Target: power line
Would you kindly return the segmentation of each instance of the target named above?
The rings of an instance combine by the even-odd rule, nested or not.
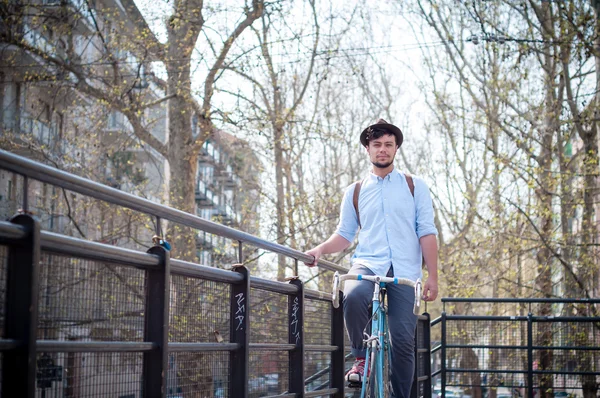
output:
[[[352,56],[357,56],[408,51],[421,48],[428,48],[442,45],[445,41],[438,41],[426,43],[409,43],[401,45],[372,46],[366,47],[354,47],[331,49],[317,51],[316,57],[334,58]],[[77,66],[85,67],[104,66],[112,66],[114,62],[107,61],[103,62],[92,62],[77,64]],[[43,65],[35,63],[15,65],[7,64],[0,64],[0,67],[39,67]],[[139,65],[140,61],[131,61],[123,60],[116,63],[119,65]],[[291,53],[276,53],[270,55],[273,57],[289,57]],[[310,55],[313,51],[307,51],[303,52],[298,52],[294,55],[303,56]],[[299,62],[306,59],[305,58],[290,61],[276,62],[278,64]],[[174,62],[188,58],[170,58],[166,63]],[[142,60],[141,62],[156,62],[165,64],[165,61],[146,61]]]

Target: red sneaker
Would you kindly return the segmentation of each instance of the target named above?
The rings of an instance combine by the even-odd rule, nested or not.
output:
[[[347,372],[345,377],[346,381],[356,383],[361,383],[364,372],[365,364],[365,358],[356,358],[352,368]],[[370,374],[370,368],[368,373]]]

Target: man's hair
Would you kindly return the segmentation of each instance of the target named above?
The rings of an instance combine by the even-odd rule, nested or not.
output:
[[[396,145],[398,145],[398,140],[396,135],[389,132],[389,131],[381,129],[370,127],[367,132],[366,137],[367,146],[372,140],[374,140],[380,138],[385,135],[391,135],[394,137]]]

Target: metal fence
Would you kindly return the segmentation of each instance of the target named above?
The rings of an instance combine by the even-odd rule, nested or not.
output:
[[[600,303],[600,299],[488,299],[444,298],[442,316],[431,323],[433,333],[439,333],[440,339],[433,350],[433,396],[454,397],[567,397],[595,397],[600,383],[600,317],[596,316],[594,306]]]
[[[1,392],[3,397],[172,397],[254,397],[277,396],[311,397],[316,396],[344,397],[345,349],[342,307],[333,310],[327,293],[306,289],[298,278],[286,283],[253,277],[243,265],[227,270],[199,265],[170,258],[169,252],[160,246],[151,247],[146,253],[40,230],[40,222],[28,214],[28,185],[32,179],[155,217],[158,226],[162,219],[227,238],[238,247],[237,263],[244,264],[244,247],[249,245],[286,256],[296,262],[313,260],[301,252],[76,176],[0,150],[0,168],[23,176],[21,212],[8,222],[0,222],[0,297],[5,310],[0,317],[3,334],[0,339],[1,371]],[[416,341],[417,368],[413,396],[429,396],[429,321],[427,316],[421,316]],[[322,270],[346,272],[346,268],[320,260]]]

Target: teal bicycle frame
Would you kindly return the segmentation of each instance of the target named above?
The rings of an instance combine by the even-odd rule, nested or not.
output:
[[[413,309],[414,314],[418,315],[420,311],[420,304],[422,284],[420,278],[416,281],[400,278],[365,275],[346,274],[341,276],[337,271],[334,275],[332,301],[334,307],[339,308],[339,287],[341,282],[349,279],[371,281],[374,285],[372,303],[371,336],[365,335],[366,355],[365,368],[364,372],[367,376],[370,370],[370,376],[362,378],[361,398],[386,398],[386,391],[391,393],[388,377],[385,373],[387,369],[385,362],[385,353],[388,352],[388,365],[389,367],[391,353],[389,347],[389,339],[387,319],[387,310],[382,300],[385,296],[381,294],[387,283],[402,284],[414,287],[415,293],[415,303]]]

